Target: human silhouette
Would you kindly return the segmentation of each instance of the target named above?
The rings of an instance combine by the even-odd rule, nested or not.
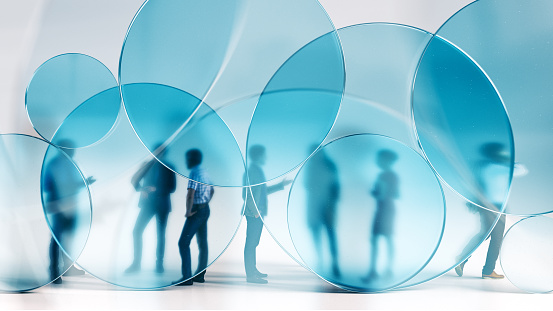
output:
[[[249,148],[248,154],[249,158],[249,165],[246,173],[244,176],[244,185],[255,185],[250,187],[244,187],[243,192],[243,196],[245,203],[243,214],[245,215],[247,224],[246,240],[244,250],[244,263],[246,274],[246,280],[250,283],[265,284],[269,282],[264,278],[268,275],[257,270],[256,263],[256,249],[259,243],[263,227],[263,223],[261,217],[267,216],[268,204],[268,195],[277,191],[283,190],[285,186],[292,182],[288,180],[284,180],[272,186],[267,186],[265,176],[262,167],[266,161],[266,154],[265,147],[261,145],[254,145]]]
[[[63,279],[60,277],[60,256],[61,254],[60,245],[72,237],[76,229],[78,221],[78,215],[79,193],[86,187],[85,182],[90,185],[96,181],[93,177],[88,177],[83,183],[83,178],[71,160],[75,154],[74,143],[70,140],[61,140],[58,146],[63,146],[63,150],[60,148],[54,158],[48,162],[43,173],[42,180],[43,191],[46,195],[44,208],[53,233],[50,243],[49,249],[50,265],[49,269],[51,279],[54,279],[54,284],[61,284]],[[66,275],[84,274],[84,272],[71,266],[70,259],[64,256],[62,269],[71,272]],[[70,267],[73,271],[69,271]]]
[[[377,164],[381,171],[376,180],[374,187],[370,193],[376,199],[376,210],[373,223],[370,241],[370,266],[368,274],[363,280],[367,282],[379,277],[379,275],[376,270],[376,266],[378,254],[378,238],[383,238],[386,243],[388,255],[386,273],[390,275],[394,256],[394,246],[393,241],[395,213],[396,213],[395,201],[399,196],[399,179],[396,173],[392,169],[393,164],[396,162],[398,157],[396,153],[387,149],[379,151],[377,155]]]
[[[185,156],[186,164],[190,172],[186,198],[186,219],[178,244],[180,254],[182,262],[181,270],[183,275],[181,279],[177,281],[178,285],[191,285],[195,282],[204,283],[208,258],[207,222],[210,214],[209,203],[214,193],[214,188],[210,185],[211,183],[208,173],[201,165],[202,161],[202,154],[200,150],[196,149],[191,149],[186,152]],[[199,252],[198,266],[196,270],[196,276],[192,279],[190,244],[195,234],[196,236]]]
[[[171,210],[171,203],[170,196],[176,189],[176,178],[175,173],[154,158],[149,161],[144,163],[136,173],[132,177],[131,182],[136,191],[141,193],[138,206],[140,209],[133,231],[133,263],[124,271],[129,274],[141,270],[143,238],[143,234],[146,227],[154,216],[156,219],[157,239],[156,260],[156,273],[164,273],[164,267],[165,239],[168,216]],[[162,145],[158,145],[153,153],[160,159],[163,157],[164,150]]]
[[[468,243],[459,256],[468,253],[478,246],[481,240],[481,236],[485,234],[493,224],[498,215],[496,212],[500,211],[506,196],[508,185],[510,158],[504,145],[497,142],[490,142],[481,146],[480,150],[483,160],[479,163],[477,172],[480,190],[484,195],[478,202],[480,205],[485,206],[488,210],[471,203],[466,204],[470,210],[478,214],[480,218],[480,230]],[[487,279],[501,279],[505,277],[499,274],[494,271],[499,254],[503,239],[506,218],[503,213],[499,218],[488,237],[490,240],[486,257],[486,261],[482,271],[482,278]],[[454,268],[459,277],[463,275],[464,267],[470,257]]]
[[[326,235],[328,240],[331,258],[332,272],[335,277],[341,276],[338,261],[338,251],[336,239],[335,222],[336,208],[340,193],[340,187],[337,168],[335,164],[326,153],[325,151],[321,149],[309,159],[304,168],[306,170],[305,185],[307,196],[307,222],[318,254],[319,262],[321,266],[323,256],[322,252],[321,237],[323,231]],[[319,146],[313,146],[311,150],[315,150]]]

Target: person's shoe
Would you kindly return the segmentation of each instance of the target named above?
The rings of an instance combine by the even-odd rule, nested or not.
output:
[[[194,281],[192,282],[203,283],[205,282],[205,275],[206,271],[205,270],[199,274],[192,279]]]
[[[140,265],[136,264],[132,263],[134,264],[132,264],[123,272],[127,274],[132,273],[138,272],[141,269]]]
[[[180,280],[173,282],[172,285],[179,286],[188,286],[193,285],[193,280],[191,279],[184,281],[182,280],[184,279],[180,279]]]
[[[162,273],[164,272],[164,268],[163,263],[156,263],[156,268],[155,272],[158,273]]]
[[[74,266],[72,266],[62,275],[67,276],[74,276],[83,275],[86,273],[83,270],[79,269]]]
[[[494,271],[493,270],[491,274],[482,274],[482,278],[485,279],[503,279],[504,277],[504,275],[502,275],[498,274]]]
[[[267,280],[257,277],[247,277],[247,281],[248,283],[263,284],[267,284],[268,282]]]
[[[465,262],[462,262],[462,263],[455,267],[455,271],[458,276],[461,277],[463,276]]]
[[[255,275],[254,276],[258,278],[264,278],[268,277],[268,274],[262,273],[261,272],[256,270],[255,273]]]
[[[63,282],[61,277],[59,277],[53,281],[52,284],[62,284]]]

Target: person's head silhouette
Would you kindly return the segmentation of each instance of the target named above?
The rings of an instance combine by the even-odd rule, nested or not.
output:
[[[490,143],[483,144],[480,149],[481,154],[487,159],[493,162],[502,163],[509,162],[510,158],[508,152],[503,144],[496,142],[488,142]]]
[[[191,149],[187,151],[185,156],[187,168],[190,169],[197,166],[201,164],[202,160],[202,154],[200,150],[198,149]]]
[[[253,145],[249,150],[249,156],[251,161],[256,164],[261,165],[265,164],[266,156],[266,150],[264,146],[260,145]]]
[[[394,164],[398,157],[396,153],[393,151],[386,149],[382,149],[384,150],[379,151],[377,157],[377,163],[380,168],[384,170],[390,169],[393,164]]]

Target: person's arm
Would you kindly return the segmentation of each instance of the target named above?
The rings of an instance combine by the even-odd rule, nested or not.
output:
[[[291,183],[293,181],[289,180],[286,180],[286,179],[278,183],[267,187],[267,194],[271,194],[275,192],[283,190],[285,186]]]
[[[188,188],[186,198],[186,210],[185,217],[187,217],[187,218],[195,214],[197,212],[192,212],[193,202],[195,191],[196,190],[192,188]]]

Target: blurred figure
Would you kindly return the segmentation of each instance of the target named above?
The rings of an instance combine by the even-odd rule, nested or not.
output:
[[[265,164],[266,158],[266,154],[265,147],[261,145],[255,145],[249,148],[248,154],[250,159],[247,172],[244,176],[244,185],[257,185],[250,187],[243,187],[243,197],[245,201],[244,213],[247,223],[247,229],[245,246],[244,251],[244,262],[247,279],[249,283],[265,284],[269,282],[264,279],[268,275],[258,271],[256,265],[256,247],[258,246],[263,227],[263,223],[260,217],[266,216],[268,207],[268,195],[277,191],[283,190],[285,186],[292,181],[285,180],[272,186],[267,186],[265,182],[266,181],[264,173],[261,167]]]
[[[56,278],[53,283],[58,284],[62,284],[62,278],[58,277],[60,274],[60,244],[64,243],[68,247],[66,241],[72,237],[76,228],[78,221],[78,215],[79,193],[86,187],[85,182],[89,185],[95,182],[94,177],[88,177],[84,183],[83,178],[76,167],[71,160],[75,153],[73,141],[67,140],[60,140],[59,145],[65,148],[59,150],[55,157],[46,165],[43,177],[43,190],[46,194],[45,205],[45,209],[53,234],[50,244],[49,250],[50,264],[50,275],[51,279]],[[84,274],[84,271],[72,267],[68,257],[63,263],[63,270],[67,270],[66,275],[75,275]]]
[[[156,273],[164,273],[164,267],[165,239],[168,216],[171,210],[171,203],[170,196],[176,189],[176,178],[175,173],[159,162],[156,158],[152,158],[151,160],[143,164],[139,170],[132,177],[131,182],[136,191],[140,192],[141,194],[138,206],[140,209],[133,231],[133,239],[134,255],[132,264],[125,271],[125,273],[132,273],[141,270],[143,235],[145,228],[154,216],[156,217],[157,240],[156,259]],[[155,148],[154,155],[161,160],[164,151],[161,144]]]
[[[503,144],[495,142],[491,142],[481,145],[480,152],[484,159],[479,163],[480,170],[478,174],[480,190],[485,195],[480,200],[479,204],[491,210],[499,212],[502,208],[503,202],[506,198],[508,183],[510,159],[509,154]],[[501,279],[505,276],[498,274],[494,271],[496,262],[501,248],[505,226],[505,215],[501,215],[495,226],[488,237],[490,240],[485,264],[482,270],[482,278],[487,279]],[[498,215],[494,212],[490,211],[471,203],[467,203],[467,206],[474,212],[479,214],[481,226],[479,231],[469,242],[461,254],[466,254],[473,250],[481,242],[481,237],[493,224]],[[465,265],[470,257],[455,268],[456,273],[462,277]]]
[[[338,253],[336,240],[335,223],[336,208],[340,193],[340,187],[337,168],[334,162],[328,156],[325,151],[321,149],[312,157],[308,161],[305,166],[306,174],[305,185],[307,193],[307,216],[308,226],[312,235],[315,247],[318,253],[319,265],[322,265],[322,259],[321,230],[323,230],[327,235],[332,263],[332,273],[339,278],[340,272],[338,261]],[[318,149],[317,145],[311,147],[310,151]]]
[[[202,154],[200,150],[196,149],[191,149],[187,151],[185,156],[187,168],[190,169],[190,179],[188,184],[186,200],[186,220],[178,243],[180,256],[182,261],[182,273],[183,277],[177,282],[179,286],[186,285],[191,285],[195,282],[201,283],[205,282],[205,276],[208,258],[207,222],[210,215],[209,203],[213,196],[214,192],[211,182],[206,170],[201,167],[202,159]],[[190,244],[195,234],[196,236],[199,252],[198,266],[194,274],[199,274],[192,279]]]
[[[370,193],[376,199],[376,211],[373,224],[370,242],[371,246],[370,261],[370,266],[368,274],[363,280],[366,282],[373,280],[378,277],[376,270],[377,257],[378,253],[378,238],[381,237],[386,241],[388,254],[387,261],[387,274],[391,273],[392,262],[394,258],[394,247],[392,239],[394,231],[395,205],[394,201],[399,197],[399,180],[397,175],[392,169],[393,164],[397,161],[398,156],[395,152],[386,149],[378,152],[377,157],[377,164],[382,171],[378,176],[373,189]]]

